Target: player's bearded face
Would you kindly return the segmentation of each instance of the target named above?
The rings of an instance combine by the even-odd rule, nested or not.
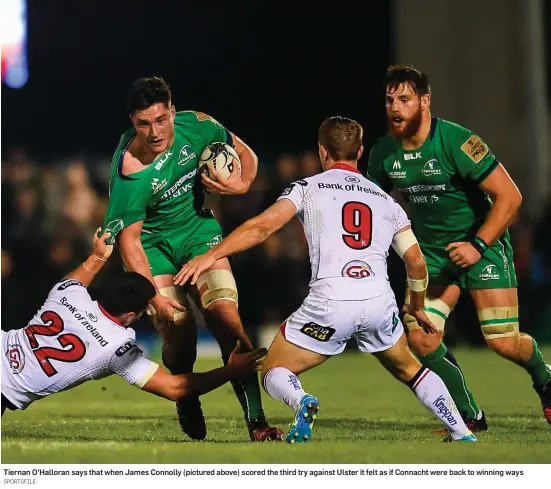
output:
[[[132,121],[137,131],[137,136],[143,145],[150,151],[155,154],[160,154],[168,149],[173,140],[174,132],[174,123],[175,109],[173,105],[167,106],[163,103],[157,103],[143,110],[135,112],[132,116]]]
[[[387,87],[386,98],[386,109],[389,128],[389,132],[394,136],[402,139],[406,139],[415,135],[421,126],[422,118],[421,99],[408,84],[402,84],[395,88]]]

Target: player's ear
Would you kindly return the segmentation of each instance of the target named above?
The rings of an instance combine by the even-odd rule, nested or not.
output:
[[[359,149],[357,159],[359,160],[362,156],[364,151],[364,147],[362,144]]]
[[[176,108],[175,110],[175,105],[171,105],[170,110],[171,117],[174,118],[175,116]]]
[[[120,322],[123,326],[127,327],[131,325],[137,318],[137,314],[133,312],[128,312],[130,313],[125,313],[120,316]]]
[[[326,148],[322,145],[318,143],[318,147],[320,159],[322,162],[327,161],[328,156],[328,152]]]
[[[430,95],[428,94],[426,94],[421,97],[421,106],[422,110],[428,110],[430,107]]]

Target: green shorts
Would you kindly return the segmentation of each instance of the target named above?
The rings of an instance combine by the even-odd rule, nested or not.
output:
[[[153,276],[167,274],[174,275],[180,270],[182,266],[193,258],[206,252],[222,240],[222,230],[218,222],[210,211],[205,211],[200,215],[195,217],[187,224],[174,229],[152,232],[143,229],[141,236],[141,242],[148,260],[150,267]]]
[[[517,281],[513,259],[513,251],[511,246],[508,231],[490,247],[476,264],[466,269],[456,265],[449,257],[450,251],[446,251],[444,246],[437,247],[419,243],[426,260],[430,284],[448,285],[454,284],[463,289],[500,289],[517,287]]]

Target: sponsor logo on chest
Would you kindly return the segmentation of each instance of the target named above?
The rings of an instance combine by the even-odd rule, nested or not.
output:
[[[163,193],[162,198],[165,199],[171,199],[179,196],[183,193],[186,193],[192,189],[194,185],[194,178],[198,172],[196,168],[181,177],[175,184]]]
[[[154,196],[157,193],[167,185],[168,183],[166,177],[161,180],[158,178],[154,177],[151,182],[153,193]]]
[[[164,164],[164,163],[174,154],[169,151],[167,153],[163,155],[155,165],[155,169],[158,170],[160,170]]]
[[[395,179],[401,179],[406,178],[407,174],[406,171],[402,171],[401,168],[401,164],[399,160],[395,160],[392,166],[392,170],[394,170],[389,173],[390,178]]]
[[[439,164],[437,160],[438,159],[432,159],[426,162],[421,172],[424,176],[432,176],[441,175],[442,173],[441,169],[439,168]]]
[[[181,149],[179,153],[178,165],[182,166],[186,164],[197,157],[196,153],[193,150],[190,146],[186,144]]]
[[[404,157],[405,161],[412,160],[420,159],[422,156],[421,157],[421,152],[417,152],[413,153],[408,153],[404,154]]]

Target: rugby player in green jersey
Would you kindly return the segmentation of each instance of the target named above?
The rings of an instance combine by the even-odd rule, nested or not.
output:
[[[508,230],[523,200],[520,193],[502,165],[481,138],[470,130],[448,121],[430,115],[431,92],[427,77],[415,68],[406,66],[390,66],[385,74],[386,108],[390,134],[378,140],[372,148],[368,165],[368,177],[389,193],[394,186],[407,201],[412,225],[427,263],[429,282],[425,309],[430,319],[443,333],[429,336],[418,325],[414,318],[406,314],[404,320],[409,332],[409,342],[424,366],[431,369],[443,379],[470,429],[476,431],[487,429],[486,422],[467,385],[458,363],[442,342],[445,321],[457,303],[462,289],[468,290],[475,304],[485,340],[491,349],[525,369],[531,376],[534,388],[540,397],[546,419],[551,425],[551,367],[546,364],[535,340],[528,335],[519,332],[519,315],[516,278]]]
[[[156,294],[150,303],[148,313],[163,339],[163,362],[172,374],[191,373],[196,357],[197,330],[186,296],[187,292],[204,315],[207,324],[220,346],[225,364],[238,340],[246,351],[252,350],[252,344],[243,328],[237,308],[237,288],[227,259],[220,260],[199,279],[196,287],[184,289],[173,285],[173,278],[182,265],[194,257],[200,255],[222,240],[222,230],[212,212],[203,207],[204,200],[203,185],[212,192],[227,195],[246,193],[257,173],[257,156],[244,142],[206,114],[191,111],[177,112],[172,102],[170,89],[161,77],[139,78],[132,84],[126,105],[133,127],[123,134],[113,157],[110,178],[110,197],[103,230],[117,237],[122,259],[127,270],[137,272],[149,278],[156,288]],[[282,440],[282,431],[268,425],[263,412],[257,373],[253,372],[231,383],[245,414],[251,441]],[[213,142],[222,142],[233,146],[241,160],[242,172],[234,172],[229,179],[211,179],[204,175],[198,177],[199,158],[206,146]],[[205,439],[206,427],[198,396],[189,396],[177,404],[178,419],[183,431],[194,439]]]

